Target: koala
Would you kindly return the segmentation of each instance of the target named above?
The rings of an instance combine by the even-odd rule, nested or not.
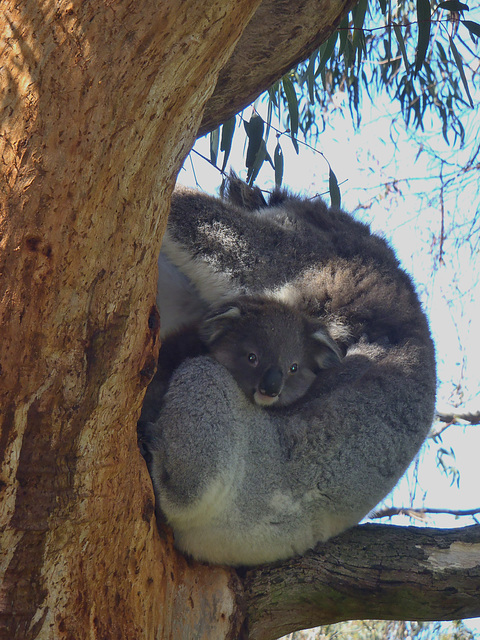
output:
[[[308,317],[285,303],[263,296],[241,296],[228,303],[223,304],[205,318],[200,328],[200,335],[212,356],[228,370],[248,398],[259,406],[286,406],[296,401],[305,394],[321,369],[326,369],[341,362],[342,354],[323,323],[318,319]]]
[[[360,521],[390,492],[418,451],[430,428],[434,411],[436,387],[435,354],[427,321],[411,279],[401,268],[388,243],[344,211],[328,207],[321,199],[307,200],[280,191],[266,201],[237,180],[232,178],[224,200],[181,188],[173,195],[171,213],[159,263],[171,276],[159,275],[158,299],[161,317],[169,317],[164,342],[205,320],[198,334],[204,349],[172,366],[168,387],[160,389],[161,403],[157,414],[143,422],[143,435],[159,514],[173,529],[176,547],[193,558],[211,563],[248,566],[285,559],[303,553]],[[247,301],[251,309],[266,300],[278,316],[274,302],[288,307],[309,330],[290,332],[290,318],[280,331],[282,349],[286,337],[296,336],[320,349],[320,363],[305,356],[313,378],[293,401],[285,394],[289,379],[282,364],[282,383],[277,370],[257,385],[281,393],[269,410],[255,402],[253,387],[247,394],[235,375],[229,375],[222,360],[222,339],[227,347],[226,363],[233,361],[243,343],[242,306]],[[280,345],[261,328],[259,345]],[[301,364],[297,355],[285,359],[288,366]],[[259,355],[251,345],[243,353],[247,355]]]
[[[266,296],[245,296],[234,298],[212,308],[198,324],[192,324],[171,334],[165,338],[160,351],[157,373],[149,388],[141,417],[142,421],[155,419],[160,409],[162,398],[168,386],[172,374],[184,360],[201,355],[209,355],[226,368],[249,400],[262,407],[285,406],[296,401],[306,393],[320,371],[339,364],[342,359],[342,353],[326,326],[321,320],[309,317],[287,304]]]

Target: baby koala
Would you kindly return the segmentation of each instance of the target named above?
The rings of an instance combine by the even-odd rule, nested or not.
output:
[[[254,403],[263,407],[288,405],[303,397],[320,371],[341,361],[342,357],[340,350],[321,320],[307,316],[290,305],[266,296],[243,295],[219,306],[205,316],[199,328],[199,336],[208,353],[229,371],[245,394]]]
[[[157,371],[146,392],[140,422],[156,422],[173,372],[188,358],[206,355],[213,357],[227,369],[248,398],[257,405],[264,407],[289,405],[303,396],[311,385],[319,371],[334,365],[343,359],[340,350],[321,320],[307,316],[290,305],[262,295],[242,295],[234,298],[211,309],[199,323],[193,323],[165,337],[160,350]]]

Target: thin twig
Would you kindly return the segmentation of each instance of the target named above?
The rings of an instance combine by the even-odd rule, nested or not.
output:
[[[452,515],[456,517],[474,516],[480,513],[480,508],[465,510],[439,509],[435,508],[416,508],[394,507],[385,507],[370,514],[369,519],[377,519],[386,517],[390,517],[398,515],[403,515],[423,520],[427,514],[443,514]]]

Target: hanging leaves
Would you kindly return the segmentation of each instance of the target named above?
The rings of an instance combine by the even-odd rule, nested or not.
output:
[[[264,122],[262,118],[256,113],[254,113],[248,122],[244,120],[244,126],[248,139],[248,144],[246,158],[246,166],[248,170],[253,166],[256,157],[260,149],[263,138]]]
[[[331,206],[334,207],[340,208],[341,204],[341,196],[337,178],[330,166],[329,168],[329,191],[331,202]]]
[[[274,154],[274,160],[275,182],[276,189],[280,188],[283,180],[283,176],[284,164],[283,153],[279,142],[277,140],[277,143]]]
[[[247,175],[247,182],[252,185],[263,163],[267,157],[266,145],[263,136],[265,123],[261,117],[255,111],[249,121],[244,121],[244,125],[248,140],[246,159]]]
[[[429,45],[431,25],[431,9],[429,0],[417,0],[418,39],[415,69],[415,73],[418,73],[422,67],[426,57],[426,53]]]
[[[298,144],[296,138],[298,131],[299,114],[298,107],[298,102],[295,89],[289,76],[283,76],[282,82],[287,102],[290,122],[290,130],[292,142],[297,154],[299,153]]]
[[[216,166],[218,154],[219,142],[219,138],[220,126],[210,133],[210,160],[213,165]]]
[[[398,24],[393,23],[393,27],[396,38],[400,49],[407,73],[410,71],[410,67],[407,56],[405,44],[402,32],[402,30]]]
[[[432,1],[423,0],[393,9],[390,0],[359,0],[349,15],[345,16],[338,28],[304,63],[288,73],[267,91],[267,113],[264,121],[255,110],[250,120],[244,123],[247,139],[246,162],[248,181],[252,184],[265,160],[272,166],[277,187],[283,183],[284,159],[279,140],[287,129],[297,154],[299,150],[298,134],[302,131],[308,143],[324,130],[332,106],[343,110],[343,103],[333,100],[336,95],[347,96],[350,113],[359,127],[362,94],[365,90],[373,101],[380,90],[388,92],[400,105],[406,126],[422,129],[427,114],[437,116],[438,127],[447,142],[457,141],[463,143],[465,132],[459,110],[467,105],[474,106],[469,73],[475,67],[464,61],[472,52],[460,37],[449,35],[445,22],[450,18],[455,24],[452,35],[460,23],[468,31],[474,42],[480,37],[480,23],[459,18],[470,6],[459,0]],[[210,135],[210,157],[213,164],[219,162],[219,148],[223,154],[222,171],[224,171],[230,155],[236,125],[233,117]],[[334,173],[330,169],[329,186],[332,202],[340,203],[340,190]],[[269,134],[274,128],[273,121],[277,115],[279,119],[277,141],[274,153]],[[435,24],[435,37],[432,36],[432,7]],[[415,61],[410,52],[416,43]],[[384,22],[384,32],[378,26],[379,20]],[[266,147],[272,150],[271,157]]]
[[[456,46],[453,40],[453,38],[449,37],[450,47],[458,70],[466,93],[471,107],[474,107],[473,101],[469,89],[468,84],[463,66],[463,61],[461,56],[458,51]]]
[[[480,37],[480,24],[467,20],[462,20],[461,23],[468,29],[471,34],[477,37]]]
[[[438,4],[437,9],[438,10],[444,9],[445,10],[457,12],[468,11],[469,7],[465,4],[462,3],[457,0],[447,0]]]

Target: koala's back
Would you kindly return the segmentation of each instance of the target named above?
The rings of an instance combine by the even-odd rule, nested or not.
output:
[[[186,190],[179,190],[173,197],[166,254],[172,256],[188,247],[188,253],[196,263],[191,275],[194,287],[210,290],[213,279],[218,275],[222,282],[215,294],[216,299],[236,293],[274,292],[278,299],[303,309],[308,313],[348,324],[353,338],[366,333],[371,339],[384,338],[397,343],[413,333],[429,337],[429,329],[410,278],[400,267],[393,251],[383,239],[373,234],[367,226],[341,210],[329,209],[321,199],[307,200],[283,194],[273,194],[273,205],[254,211],[243,209],[236,204]]]

